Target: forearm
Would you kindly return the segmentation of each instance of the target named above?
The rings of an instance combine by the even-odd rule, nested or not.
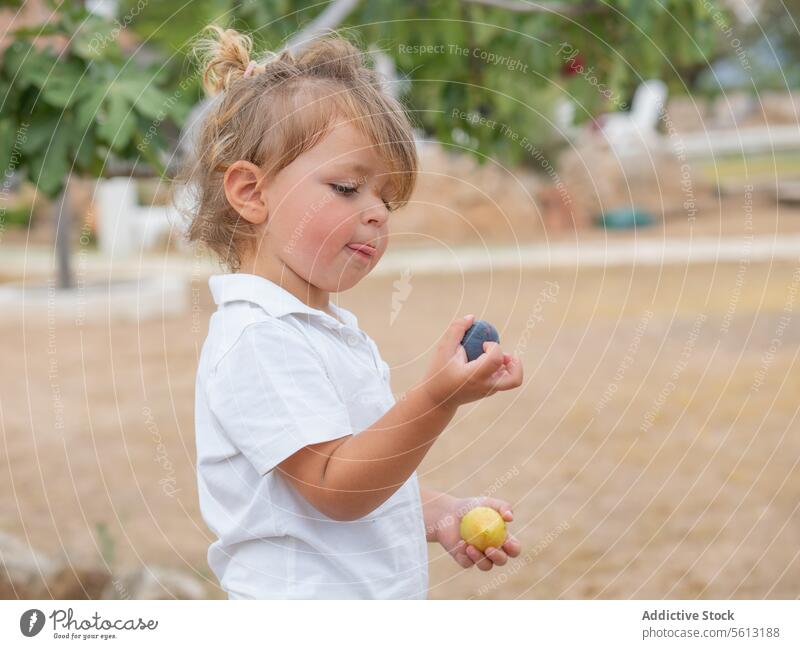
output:
[[[458,407],[435,405],[422,390],[416,387],[409,390],[404,398],[400,400],[370,427],[351,437],[330,455],[322,480],[322,485],[349,518],[358,518],[371,512],[391,496],[410,476],[420,463],[429,449],[454,416]]]

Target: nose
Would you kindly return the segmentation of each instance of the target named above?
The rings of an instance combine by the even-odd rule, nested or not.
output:
[[[366,224],[373,224],[379,226],[383,225],[389,217],[389,210],[381,198],[376,196],[371,196],[369,204],[364,207],[361,216],[362,222]]]

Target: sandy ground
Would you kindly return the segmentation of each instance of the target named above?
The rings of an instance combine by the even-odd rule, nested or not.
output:
[[[523,356],[527,375],[522,388],[463,407],[418,469],[422,483],[460,495],[492,494],[511,501],[515,508],[514,532],[524,544],[521,558],[488,573],[460,568],[436,546],[430,545],[430,598],[795,598],[800,590],[800,499],[798,413],[800,331],[796,322],[796,267],[784,263],[584,271],[472,273],[461,276],[410,276],[410,291],[392,323],[393,278],[368,278],[339,301],[355,313],[392,368],[393,388],[398,395],[422,375],[433,344],[450,320],[471,311],[497,325],[506,348]],[[148,562],[189,570],[206,580],[210,598],[222,596],[206,565],[206,551],[212,537],[199,515],[194,470],[193,394],[196,363],[212,305],[205,282],[197,282],[197,305],[182,317],[144,323],[76,324],[40,317],[0,322],[0,417],[5,461],[0,464],[0,529],[25,538],[37,548],[60,556],[107,563],[115,573]]]

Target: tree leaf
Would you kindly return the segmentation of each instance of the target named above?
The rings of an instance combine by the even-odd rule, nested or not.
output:
[[[77,126],[80,129],[88,129],[92,123],[98,120],[98,114],[100,113],[101,107],[106,100],[107,94],[107,86],[103,85],[95,85],[89,89],[87,93],[81,97],[76,108]]]
[[[56,129],[48,147],[34,156],[29,167],[29,177],[43,193],[52,198],[56,196],[63,186],[71,165],[68,155],[69,137],[68,129]]]
[[[28,127],[25,140],[21,144],[21,148],[23,152],[29,155],[34,156],[44,151],[50,146],[50,142],[59,127],[59,117],[57,113],[49,112],[40,112],[34,115]]]
[[[42,90],[42,97],[51,105],[58,108],[66,108],[70,106],[83,95],[88,93],[91,89],[84,73],[84,69],[78,64],[74,62],[59,65],[59,69],[48,77]]]
[[[140,114],[151,119],[163,120],[168,111],[167,97],[152,85],[153,79],[142,77],[125,79],[115,83],[114,88],[126,96]]]
[[[136,126],[135,116],[131,105],[121,93],[114,92],[109,96],[108,109],[105,120],[98,127],[98,136],[110,145],[113,151],[122,151],[130,141]]]
[[[70,152],[76,167],[80,172],[84,173],[90,169],[95,156],[96,142],[96,135],[94,129],[89,129],[84,132],[74,129]]]
[[[15,132],[14,125],[9,118],[0,119],[0,173],[4,173],[9,168],[14,144]]]

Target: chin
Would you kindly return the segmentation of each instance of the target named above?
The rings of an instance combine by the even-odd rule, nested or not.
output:
[[[325,287],[325,291],[326,290],[331,293],[347,291],[357,285],[358,283],[364,277],[351,277],[350,276],[341,278],[341,281],[335,283],[329,287]]]

